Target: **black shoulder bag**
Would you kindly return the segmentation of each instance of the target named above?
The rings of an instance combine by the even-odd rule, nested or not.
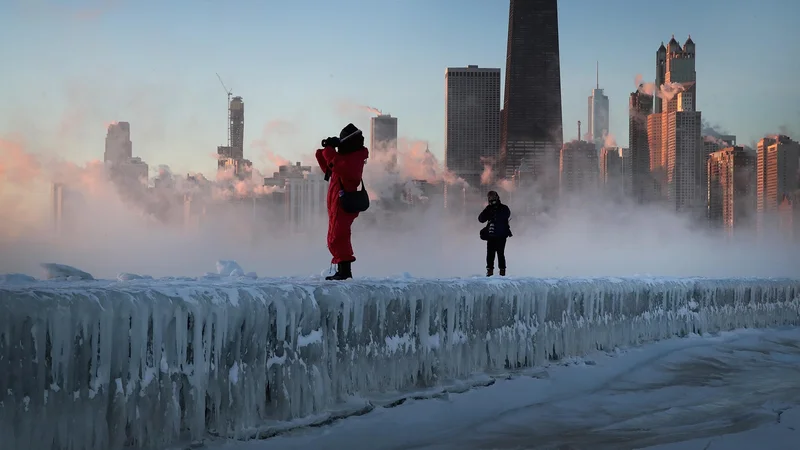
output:
[[[370,204],[368,193],[364,185],[363,178],[361,181],[361,190],[350,192],[345,191],[343,183],[340,178],[340,185],[341,189],[340,196],[340,206],[345,212],[352,213],[358,213],[366,211],[369,208]]]

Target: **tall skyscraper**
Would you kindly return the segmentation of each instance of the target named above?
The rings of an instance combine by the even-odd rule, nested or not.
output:
[[[787,199],[791,200],[799,189],[798,182],[798,169],[800,154],[800,144],[784,135],[779,135],[762,138],[758,143],[757,152],[756,182],[757,214],[759,232],[768,232],[773,230],[772,226],[779,206]]]
[[[395,170],[397,162],[397,150],[398,128],[397,118],[387,114],[382,114],[371,118],[370,127],[370,151],[377,155],[381,153],[389,153],[391,156],[387,164],[387,169],[391,171]]]
[[[666,114],[667,122],[666,131],[666,169],[668,188],[668,199],[676,211],[700,211],[701,205],[705,210],[705,190],[701,185],[704,177],[701,172],[705,170],[705,161],[702,156],[701,113],[690,109],[693,102],[693,95],[687,90],[676,95],[677,105],[677,110],[669,110]]]
[[[108,126],[105,144],[104,161],[114,164],[119,164],[127,161],[132,158],[132,146],[130,124],[127,122],[116,122]]]
[[[705,178],[706,169],[701,134],[701,114],[696,109],[695,43],[689,37],[682,48],[673,36],[666,47],[662,44],[656,52],[656,84],[658,91],[654,104],[654,113],[648,117],[648,132],[650,151],[650,164],[655,183],[655,196],[667,199],[672,207],[677,211],[691,211],[698,212],[705,209],[705,186],[701,186]]]
[[[228,136],[229,146],[217,146],[218,162],[218,170],[230,170],[237,178],[244,179],[251,175],[252,163],[243,157],[244,137],[244,104],[241,96],[236,96],[231,99],[229,106],[228,113],[229,126],[228,129]]]
[[[707,163],[707,180],[708,218],[711,225],[722,228],[729,236],[733,236],[735,230],[750,226],[755,212],[755,194],[756,180],[755,159],[753,155],[742,147],[733,146],[711,153]]]
[[[557,0],[510,0],[504,103],[505,118],[501,135],[501,160],[505,177],[511,178],[524,162],[530,167],[532,178],[547,191],[557,186],[559,174],[559,159],[563,138]]]
[[[559,189],[561,194],[570,193],[583,193],[596,191],[599,186],[599,171],[598,154],[593,143],[579,140],[570,142],[564,144],[560,152]]]
[[[234,96],[229,105],[230,127],[230,145],[232,149],[231,156],[235,159],[243,159],[244,135],[244,106],[242,97],[238,96]]]
[[[448,170],[462,178],[472,187],[481,187],[481,175],[484,169],[484,163],[496,162],[499,157],[500,149],[500,68],[480,68],[474,65],[466,67],[447,68],[445,72],[445,108],[446,122],[445,145],[445,165]]]
[[[589,136],[588,140],[594,143],[599,152],[604,146],[605,138],[610,129],[609,120],[609,99],[599,87],[599,67],[596,84],[596,88],[592,90],[592,94],[588,98],[588,132]]]
[[[632,187],[632,196],[635,201],[641,204],[650,199],[653,188],[650,172],[650,149],[648,141],[647,116],[651,114],[653,106],[653,96],[638,91],[630,94],[629,105],[629,145],[631,157]]]

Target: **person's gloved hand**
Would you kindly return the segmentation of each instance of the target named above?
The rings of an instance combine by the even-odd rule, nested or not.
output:
[[[329,147],[327,146],[334,147],[334,148],[338,147],[340,143],[340,139],[339,138],[334,136],[335,137],[329,137],[323,140],[322,141],[321,143],[323,147]]]

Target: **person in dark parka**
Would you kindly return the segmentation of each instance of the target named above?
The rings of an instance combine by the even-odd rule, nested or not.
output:
[[[496,191],[489,191],[487,195],[488,204],[479,215],[478,219],[480,223],[488,223],[480,232],[480,237],[487,242],[486,266],[487,272],[487,276],[493,276],[495,255],[497,256],[500,277],[506,275],[506,260],[504,251],[507,239],[512,236],[509,222],[511,215],[509,207],[501,203],[499,195]]]

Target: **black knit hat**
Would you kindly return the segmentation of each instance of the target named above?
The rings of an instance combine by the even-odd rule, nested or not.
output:
[[[341,154],[351,153],[357,151],[364,146],[364,138],[362,132],[354,125],[350,123],[341,130],[340,137],[340,142],[338,148],[338,152]]]
[[[350,123],[342,129],[339,137],[341,142],[343,142],[351,138],[362,135],[362,132],[354,124]]]

